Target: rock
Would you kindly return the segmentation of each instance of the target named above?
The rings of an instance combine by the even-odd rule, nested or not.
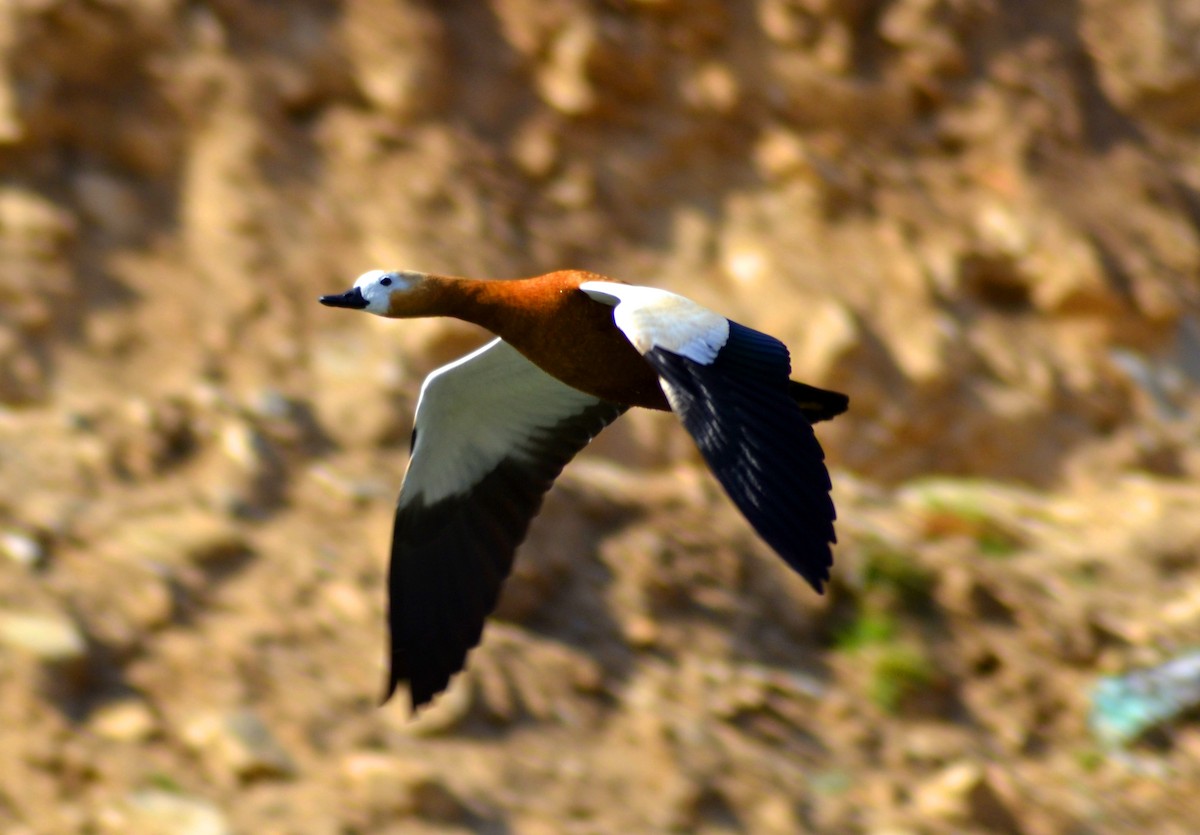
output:
[[[789,798],[781,797],[770,797],[758,804],[751,812],[753,823],[753,831],[763,833],[772,833],[776,835],[791,835],[804,831],[806,827],[797,811],[797,804]]]
[[[749,243],[734,243],[723,254],[723,269],[735,282],[746,285],[761,284],[762,280],[772,272],[773,265],[762,247]]]
[[[149,738],[157,729],[157,720],[154,714],[144,702],[136,698],[124,698],[119,700],[105,703],[93,710],[89,716],[89,726],[99,737],[116,742],[128,743],[141,742]]]
[[[13,186],[0,188],[0,235],[13,252],[30,258],[44,261],[53,258],[75,239],[78,229],[77,221],[70,213],[53,202],[32,191]],[[34,281],[35,277],[30,276],[20,280],[24,282]],[[3,273],[5,279],[10,278],[10,274]]]
[[[595,661],[578,651],[551,641],[539,640],[521,630],[493,624],[480,651],[474,654],[471,681],[475,685],[478,704],[492,721],[509,724],[524,716],[543,721],[555,721],[570,725],[580,725],[586,717],[584,695],[600,693],[604,682],[603,670]]]
[[[1200,37],[1200,16],[1192,5],[1177,6],[1154,3],[1131,3],[1120,0],[1089,0],[1082,4],[1081,31],[1096,66],[1101,85],[1117,105],[1174,128],[1187,128],[1200,120],[1200,57],[1193,47]]]
[[[143,480],[182,463],[195,452],[199,444],[196,427],[197,420],[190,405],[178,399],[152,401],[142,398],[131,398],[126,405],[123,422],[112,441],[110,454],[112,467],[123,477]],[[112,349],[122,340],[120,336],[108,334],[100,336],[101,342],[97,347]],[[108,341],[110,336],[116,340],[115,344]]]
[[[378,475],[378,461],[368,455],[368,464],[364,466],[343,466],[337,463],[323,462],[312,465],[305,473],[310,482],[320,488],[322,494],[334,497],[341,502],[353,506],[367,506],[371,501],[394,499],[398,491],[400,478],[389,480]]]
[[[681,92],[684,102],[697,111],[728,115],[734,111],[738,104],[741,96],[739,80],[724,63],[710,62],[700,66],[683,81]]]
[[[443,823],[461,823],[472,816],[468,806],[433,768],[413,761],[382,753],[360,751],[351,753],[342,760],[342,777],[355,804],[389,816],[415,816],[429,821]]]
[[[813,382],[827,378],[862,342],[864,338],[851,310],[837,300],[826,298],[813,298],[807,310],[806,319],[807,326],[792,347],[793,377]]]
[[[238,561],[251,553],[251,546],[236,525],[210,511],[183,505],[149,516],[134,517],[109,534],[104,550],[118,560],[162,567],[189,565],[211,568]]]
[[[30,568],[37,567],[43,563],[46,557],[46,549],[41,539],[33,535],[17,530],[8,530],[0,533],[0,552],[14,563]]]
[[[313,409],[321,429],[340,445],[350,448],[381,445],[403,437],[412,431],[411,405],[399,396],[398,389],[410,378],[393,358],[396,350],[384,341],[387,335],[373,329],[320,332],[314,337],[310,365],[313,378]],[[411,330],[430,333],[429,323],[416,322]],[[425,346],[413,345],[413,352],[405,355],[421,356],[415,352]],[[411,337],[410,328],[398,336]]]
[[[820,24],[814,15],[800,4],[784,0],[763,0],[755,4],[758,17],[758,23],[768,38],[778,44],[792,46],[810,43],[815,39]]]
[[[971,824],[989,832],[1008,833],[1019,833],[1023,831],[1016,819],[994,787],[994,780],[984,768],[975,762],[960,761],[944,769],[918,787],[914,794],[914,805],[921,815],[932,819]]]
[[[263,518],[277,508],[284,497],[288,483],[288,473],[285,459],[278,446],[253,421],[237,416],[228,416],[219,427],[217,434],[221,456],[206,460],[207,469],[200,481],[208,505],[213,509],[239,519]]]
[[[144,790],[129,795],[120,807],[111,811],[105,816],[110,827],[106,830],[127,835],[231,835],[234,831],[223,812],[216,805],[205,799],[159,790]]]
[[[343,34],[348,44],[347,55],[354,69],[354,80],[369,102],[396,120],[410,120],[437,105],[445,91],[446,80],[443,25],[437,15],[417,3],[397,3],[386,0],[357,0],[349,3],[343,16]]]
[[[268,480],[278,466],[277,455],[264,435],[248,421],[240,420],[229,420],[220,432],[221,448],[228,458],[242,470],[252,480]]]
[[[510,145],[510,153],[514,160],[524,173],[535,179],[543,179],[552,173],[559,161],[561,138],[558,134],[556,123],[549,119],[534,119],[526,122],[517,132]]]
[[[0,403],[9,404],[29,404],[43,399],[46,392],[46,379],[44,370],[31,353],[32,348],[16,329],[0,326]]]
[[[198,572],[192,572],[192,578],[175,569],[164,570],[163,566],[106,560],[88,580],[88,598],[85,604],[89,622],[89,629],[94,638],[116,657],[128,657],[151,642],[156,634],[175,621],[180,592],[186,584],[199,585],[203,579]],[[181,581],[174,586],[172,580]]]
[[[14,186],[0,187],[0,291],[0,403],[19,404],[41,401],[48,393],[49,350],[42,340],[50,335],[53,323],[69,316],[70,306],[63,303],[74,288],[74,272],[70,262],[78,227],[75,217],[61,206],[33,191]]]
[[[565,209],[581,210],[591,204],[596,197],[596,184],[593,169],[589,166],[578,163],[568,164],[560,175],[547,185],[546,196],[557,205]]]
[[[793,176],[802,175],[810,170],[807,148],[803,139],[798,133],[778,127],[773,127],[763,132],[755,146],[753,158],[756,166],[767,180],[777,182]]]
[[[43,698],[67,710],[80,710],[80,702],[96,685],[98,666],[94,664],[88,636],[72,617],[58,612],[27,612],[0,611],[0,648],[9,648],[25,656],[25,666],[17,668],[28,670],[27,674],[35,683],[34,690]]]
[[[69,662],[82,660],[87,654],[87,641],[83,632],[71,617],[57,613],[26,613],[10,611],[0,611],[0,643],[27,653],[44,661],[55,662]]]
[[[588,62],[596,48],[596,35],[589,20],[582,15],[573,19],[565,28],[554,36],[550,43],[547,60],[535,70],[535,81],[538,92],[549,105],[568,116],[577,116],[592,110],[596,103],[596,94],[588,74]]]
[[[186,743],[204,756],[209,770],[218,777],[231,776],[240,782],[289,778],[296,774],[296,766],[291,756],[282,746],[258,714],[248,709],[224,713],[211,712],[198,715],[185,722],[181,730],[181,736]]]
[[[907,79],[928,86],[930,79],[940,76],[961,76],[969,67],[969,56],[963,44],[963,39],[953,27],[944,25],[945,18],[969,14],[956,7],[950,11],[933,0],[902,0],[891,5],[878,23],[880,35],[889,42],[902,50]]]
[[[19,143],[24,135],[24,126],[21,119],[16,86],[9,69],[0,70],[0,145],[13,145]],[[0,47],[6,51],[10,48],[10,44],[4,42]]]
[[[281,446],[287,452],[293,451],[303,454],[311,454],[327,451],[329,443],[317,422],[310,405],[306,400],[290,396],[276,388],[269,386],[255,390],[245,401],[245,408],[254,419],[257,426],[268,438]]]
[[[132,238],[142,229],[144,222],[141,205],[136,192],[121,179],[105,173],[90,171],[79,174],[74,183],[75,193],[84,216],[88,222],[114,238],[124,240]]]

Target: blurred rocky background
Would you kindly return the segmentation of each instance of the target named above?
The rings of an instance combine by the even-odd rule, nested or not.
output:
[[[0,823],[3,833],[872,833],[1194,833],[1199,818],[1200,726],[1181,721],[1115,752],[1088,734],[1089,689],[1102,676],[1161,662],[1200,643],[1200,422],[1200,3],[1188,0],[209,0],[10,0],[0,5]],[[509,278],[573,266],[678,290],[788,342],[797,377],[850,393],[851,413],[821,428],[841,518],[833,588],[818,598],[757,540],[715,486],[671,416],[634,413],[606,432],[551,493],[472,667],[434,707],[411,722],[404,703],[376,706],[382,683],[385,554],[417,388],[424,373],[481,341],[468,325],[388,322],[321,309],[314,299],[379,266]]]

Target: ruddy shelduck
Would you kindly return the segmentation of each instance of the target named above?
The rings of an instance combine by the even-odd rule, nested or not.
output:
[[[782,343],[666,290],[627,284],[584,271],[566,270],[518,280],[477,280],[406,271],[369,270],[348,291],[319,298],[327,306],[362,310],[389,318],[449,316],[481,326],[499,338],[430,374],[422,385],[415,416],[410,463],[397,501],[389,571],[390,668],[385,701],[406,681],[414,710],[434,699],[465,666],[468,652],[480,642],[486,617],[493,611],[516,552],[552,483],[570,459],[630,406],[673,411],[690,433],[715,476],[761,538],[820,593],[830,573],[835,513],[824,455],[810,424],[843,413],[848,397],[791,380],[789,352]]]

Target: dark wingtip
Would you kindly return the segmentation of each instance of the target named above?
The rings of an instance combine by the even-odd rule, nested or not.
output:
[[[806,577],[804,578],[817,593],[822,595],[826,592],[827,585],[830,579],[830,575],[828,568],[823,572],[823,576],[812,578]]]
[[[419,693],[416,687],[409,681],[410,717],[414,717],[425,707],[430,704],[437,693]],[[383,694],[379,701],[379,707],[384,707],[392,700],[403,681],[389,672],[388,680],[385,685]]]
[[[327,295],[319,297],[319,302],[325,306],[352,309],[363,309],[367,307],[367,301],[363,295],[360,288],[356,287],[344,293]]]
[[[831,419],[848,411],[849,397],[841,393],[819,388],[789,379],[789,393],[792,399],[797,402],[809,424]]]
[[[378,707],[384,707],[389,703],[395,694],[397,687],[396,682],[389,677],[389,682],[384,686],[382,695],[378,703]]]

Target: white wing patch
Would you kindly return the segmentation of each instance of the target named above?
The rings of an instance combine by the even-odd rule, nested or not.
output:
[[[401,493],[401,503],[420,497],[428,504],[468,491],[504,459],[530,458],[526,445],[533,436],[599,402],[597,398],[572,388],[548,375],[499,338],[428,375],[422,387],[415,415],[416,442]]]
[[[661,289],[600,281],[589,281],[580,285],[580,289],[596,301],[615,306],[614,323],[643,355],[655,348],[661,348],[704,365],[710,365],[729,337],[729,323],[726,318],[682,296]]]

